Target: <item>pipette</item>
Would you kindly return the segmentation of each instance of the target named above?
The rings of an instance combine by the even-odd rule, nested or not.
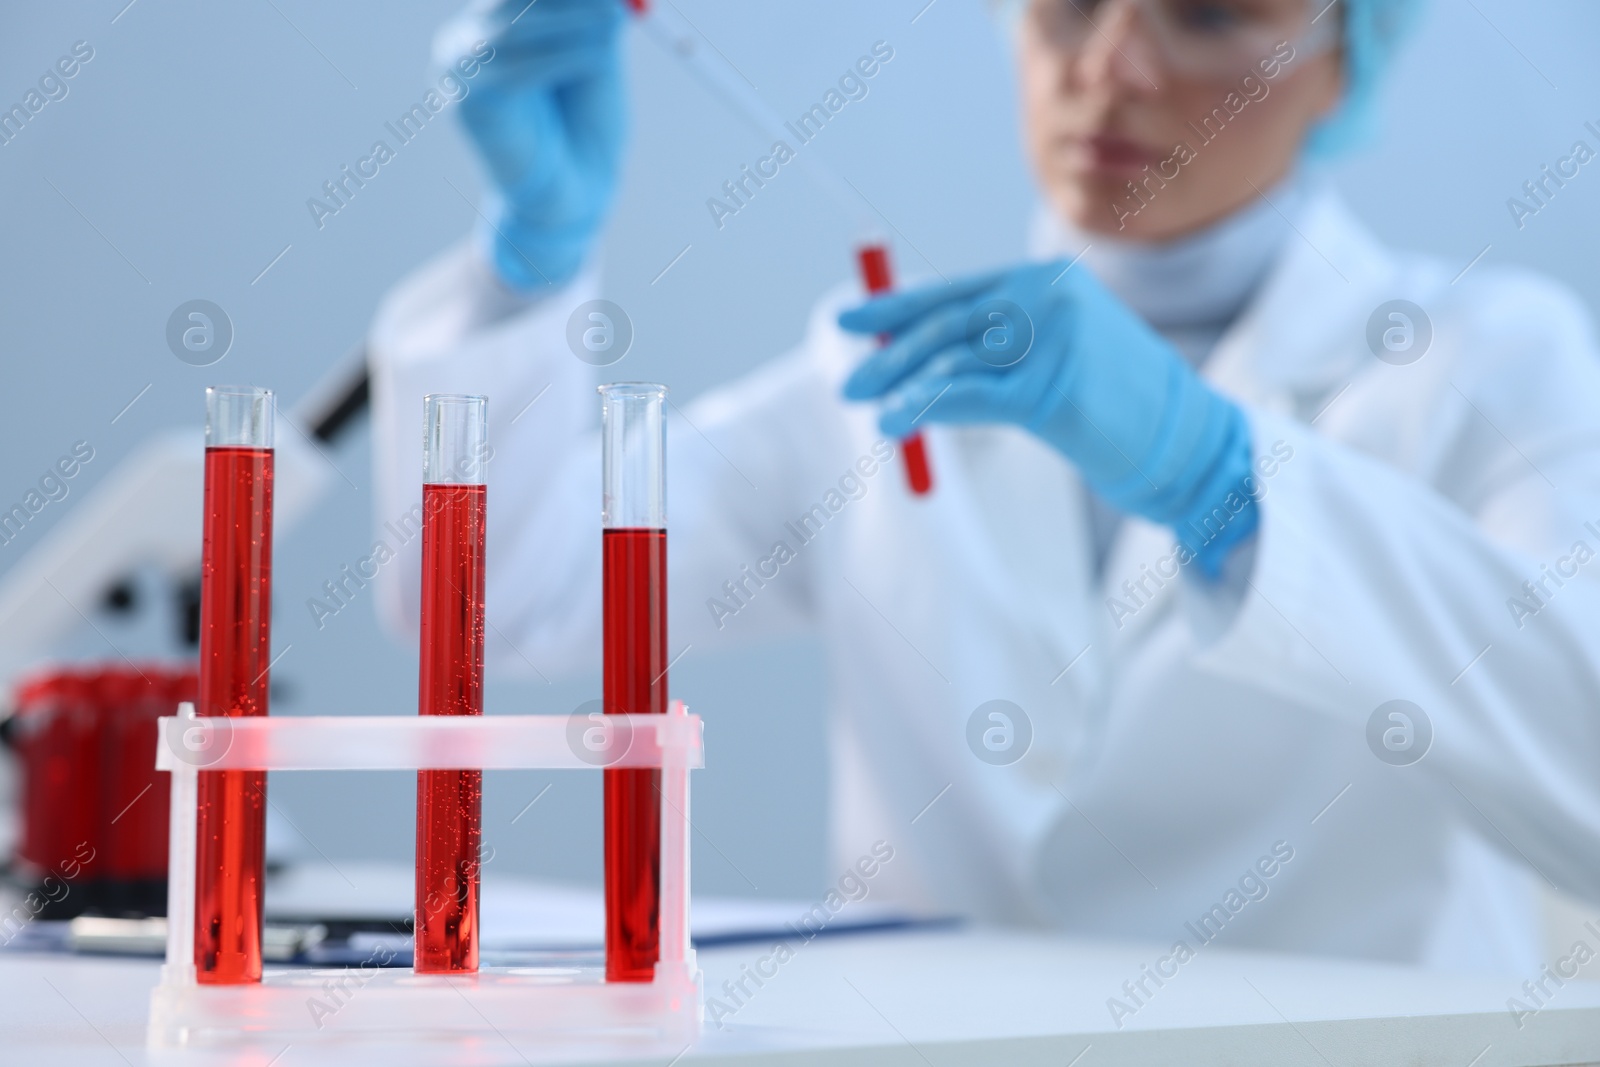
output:
[[[699,33],[677,14],[670,3],[660,7],[647,0],[625,0],[644,32],[681,63],[714,96],[760,135],[787,142],[787,124],[760,99],[752,85],[724,58],[703,46]],[[852,220],[859,234],[876,235],[875,219],[863,209],[860,194],[811,155],[797,153],[791,163]],[[864,236],[856,241],[856,256],[861,279],[868,294],[878,295],[893,288],[887,243],[875,236]],[[921,433],[914,433],[902,442],[908,484],[913,494],[924,495],[932,489],[932,475]]]

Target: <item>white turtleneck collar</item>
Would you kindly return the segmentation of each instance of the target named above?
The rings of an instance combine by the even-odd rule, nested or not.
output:
[[[1310,198],[1307,179],[1296,172],[1265,194],[1220,221],[1192,234],[1167,242],[1139,242],[1080,231],[1043,206],[1036,214],[1030,241],[1030,255],[1042,259],[1082,257],[1104,284],[1181,352],[1195,367],[1203,364],[1218,341],[1255,294],[1293,231],[1292,223]]]
[[[1256,293],[1294,230],[1290,220],[1300,215],[1310,198],[1307,179],[1294,172],[1272,190],[1223,219],[1195,233],[1168,242],[1137,242],[1078,231],[1043,206],[1034,217],[1029,253],[1038,259],[1081,258],[1109,289],[1172,344],[1195,368],[1203,365],[1221,338]],[[1123,516],[1088,491],[1088,515],[1096,573],[1100,575]]]

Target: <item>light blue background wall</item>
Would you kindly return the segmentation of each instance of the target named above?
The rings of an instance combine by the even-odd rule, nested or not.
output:
[[[99,0],[8,6],[0,35],[0,102],[13,102],[77,39],[91,42],[96,56],[0,156],[5,256],[0,257],[0,500],[12,501],[75,439],[89,439],[99,453],[65,503],[48,508],[17,542],[0,549],[0,570],[8,568],[130,450],[163,427],[200,422],[202,386],[222,380],[268,383],[292,404],[360,339],[374,304],[399,275],[468,229],[478,182],[466,145],[450,123],[433,123],[319,232],[304,202],[423,93],[429,34],[454,5],[426,0],[233,0]],[[970,271],[1018,256],[1031,199],[1016,136],[1004,42],[979,0],[805,1],[677,0],[681,9],[785,115],[802,112],[875,40],[890,42],[896,57],[812,147],[887,215],[906,275]],[[1394,80],[1389,121],[1375,149],[1339,169],[1336,180],[1380,233],[1463,266],[1488,245],[1485,262],[1522,262],[1562,277],[1594,305],[1600,295],[1592,248],[1600,215],[1600,171],[1590,167],[1519,233],[1504,202],[1600,119],[1600,73],[1591,59],[1600,11],[1584,0],[1442,0]],[[610,296],[632,314],[639,337],[623,368],[690,397],[794,343],[814,295],[849,275],[850,223],[798,176],[787,171],[718,233],[703,202],[766,147],[648,41],[630,40],[635,135],[620,204],[605,243]],[[808,896],[825,881],[822,685],[817,647],[801,642],[718,659],[688,655],[674,672],[675,688],[714,724],[713,764],[697,782],[695,874],[701,891]],[[404,711],[414,706],[415,654],[383,639],[368,608],[342,613],[318,632],[303,601],[369,543],[368,451],[363,432],[329,457],[345,475],[309,522],[280,536],[276,588],[281,713]],[[504,869],[598,879],[598,784],[581,777],[491,775],[484,831]],[[412,788],[408,776],[280,778],[272,797],[309,838],[301,849],[337,858],[410,856]],[[238,330],[232,352],[215,368],[189,368],[167,351],[162,330],[175,305],[200,296],[224,306]],[[566,712],[599,691],[593,676],[549,684],[495,682],[489,701],[497,709]],[[131,655],[160,648],[163,626],[95,616],[108,637]],[[88,630],[66,652],[86,657],[113,654]],[[514,825],[510,819],[550,781],[553,789]],[[114,426],[109,420],[148,383],[152,388]],[[652,279],[688,244],[688,254],[656,285]]]

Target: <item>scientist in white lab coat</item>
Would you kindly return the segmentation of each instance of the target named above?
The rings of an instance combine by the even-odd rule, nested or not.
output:
[[[806,629],[820,634],[828,654],[832,847],[840,870],[885,840],[895,851],[872,883],[875,898],[986,921],[1177,945],[1265,948],[1536,974],[1539,882],[1600,900],[1600,365],[1588,315],[1562,287],[1514,268],[1449,265],[1385,248],[1311,174],[1368,120],[1375,79],[1413,14],[1401,0],[1027,0],[1012,11],[1027,145],[1044,202],[1029,263],[869,302],[854,288],[824,299],[795,349],[670,416],[671,652]],[[595,371],[568,346],[569,318],[599,291],[592,262],[623,149],[618,0],[518,0],[479,9],[441,41],[485,39],[494,50],[460,107],[494,188],[481,234],[409,277],[385,302],[372,329],[380,519],[404,515],[419,497],[421,395],[431,391],[485,392],[495,403],[490,531],[490,652],[511,668],[594,668],[601,648]],[[936,485],[925,498],[907,491],[896,440],[913,429],[925,432]],[[387,566],[386,613],[415,623],[416,563]]]

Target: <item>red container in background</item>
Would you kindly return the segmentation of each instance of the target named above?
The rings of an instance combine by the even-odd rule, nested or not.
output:
[[[100,714],[102,741],[102,777],[97,808],[103,847],[99,848],[100,909],[113,914],[165,914],[169,827],[170,776],[153,768],[158,735],[157,718],[175,714],[178,703],[196,700],[197,682],[193,666],[165,674],[145,668],[143,677],[126,670],[101,671],[96,688],[96,704]]]
[[[157,718],[175,714],[178,703],[196,699],[197,675],[194,665],[119,664],[115,666],[55,669],[24,679],[14,696],[14,714],[5,726],[5,738],[18,757],[21,832],[11,865],[13,879],[29,889],[39,889],[46,906],[39,918],[66,918],[89,911],[114,915],[157,915],[165,913],[169,798],[167,775],[155,769]]]
[[[16,713],[8,728],[8,738],[20,757],[19,798],[23,824],[13,863],[19,880],[26,885],[38,885],[48,873],[65,865],[80,842],[93,849],[98,830],[101,736],[101,717],[93,702],[93,672],[61,671],[34,676],[18,687]],[[96,873],[91,862],[87,875]]]

